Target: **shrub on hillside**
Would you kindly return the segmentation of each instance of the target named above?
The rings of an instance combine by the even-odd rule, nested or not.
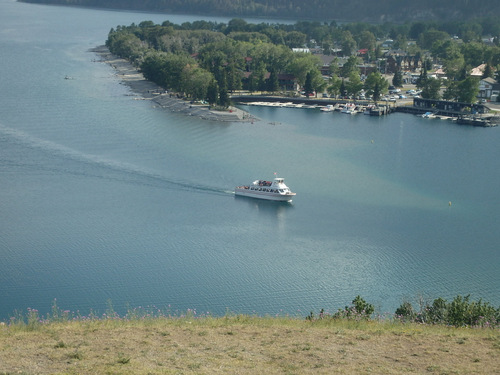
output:
[[[442,298],[435,299],[431,304],[425,303],[421,305],[420,311],[416,312],[410,302],[404,302],[395,312],[396,317],[402,321],[432,324],[442,324],[456,326],[467,326],[494,327],[499,325],[500,321],[500,308],[495,308],[487,302],[483,302],[480,298],[478,301],[470,301],[470,294],[464,297],[459,295],[449,302]]]

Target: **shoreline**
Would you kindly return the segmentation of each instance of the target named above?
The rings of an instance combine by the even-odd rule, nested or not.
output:
[[[195,116],[201,119],[205,120],[221,122],[251,122],[259,120],[246,112],[233,106],[229,107],[228,111],[211,110],[208,105],[191,104],[190,102],[177,97],[174,93],[169,93],[158,85],[146,79],[130,62],[111,53],[105,45],[89,49],[89,51],[94,53],[101,58],[95,62],[101,62],[110,65],[115,71],[116,75],[120,78],[122,83],[129,87],[133,93],[137,94],[143,100],[151,100],[157,107],[172,112],[178,112],[188,116]]]

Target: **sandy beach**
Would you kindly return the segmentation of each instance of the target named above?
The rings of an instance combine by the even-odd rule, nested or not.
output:
[[[131,91],[138,95],[141,100],[152,100],[154,106],[163,108],[172,112],[179,112],[191,116],[195,116],[205,120],[220,121],[228,122],[255,121],[255,118],[246,112],[232,106],[226,111],[221,111],[213,110],[207,105],[192,104],[188,101],[178,98],[176,94],[167,92],[162,88],[154,83],[145,79],[143,75],[130,63],[126,60],[112,54],[106,46],[100,46],[89,50],[95,53],[101,58],[97,61],[106,63],[112,66],[124,84],[130,87]]]

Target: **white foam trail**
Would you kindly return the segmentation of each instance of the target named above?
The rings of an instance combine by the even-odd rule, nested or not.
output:
[[[12,140],[32,149],[37,149],[45,153],[62,159],[74,161],[83,164],[104,169],[105,173],[100,174],[95,170],[91,173],[85,171],[86,175],[103,178],[124,180],[126,179],[114,176],[109,172],[116,172],[127,175],[130,177],[141,177],[141,180],[127,181],[131,183],[139,183],[145,185],[151,185],[155,182],[160,182],[164,188],[168,184],[173,185],[177,188],[193,191],[202,191],[225,195],[234,193],[224,189],[190,182],[165,176],[154,171],[150,170],[128,163],[109,159],[96,155],[83,153],[63,145],[50,141],[34,137],[22,131],[4,126],[0,124],[0,134],[8,137],[11,142]],[[63,170],[67,173],[80,174],[83,172],[76,170]]]

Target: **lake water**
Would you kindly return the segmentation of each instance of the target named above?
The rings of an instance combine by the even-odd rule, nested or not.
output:
[[[104,43],[110,28],[148,20],[181,23],[196,17],[108,11],[33,5],[0,0],[0,256],[0,320],[31,307],[47,313],[55,298],[60,308],[87,314],[91,309],[104,312],[109,300],[121,314],[129,307],[143,306],[224,314],[228,310],[241,313],[306,315],[311,310],[343,308],[358,294],[376,306],[379,312],[392,312],[405,300],[472,294],[472,298],[500,304],[499,251],[500,128],[475,128],[401,114],[380,118],[321,112],[317,110],[243,107],[262,120],[253,123],[213,123],[153,108],[149,101],[136,100],[107,64],[99,63],[89,49]],[[233,187],[261,178],[271,179],[276,171],[298,195],[290,205],[234,197]]]

